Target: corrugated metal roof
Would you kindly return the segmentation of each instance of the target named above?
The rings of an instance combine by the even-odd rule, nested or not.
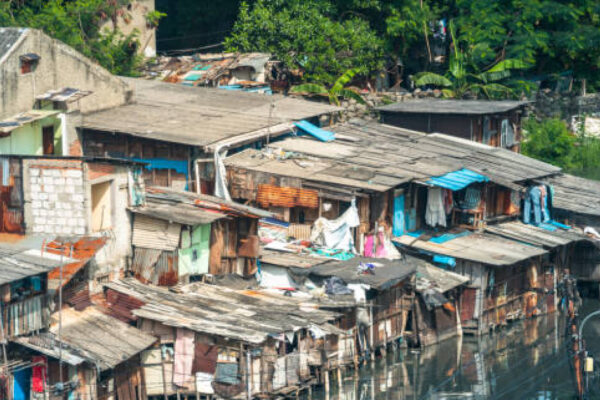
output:
[[[141,214],[136,214],[134,218],[132,244],[137,247],[172,251],[178,248],[180,239],[181,227],[180,223],[173,223],[160,219],[154,218]]]
[[[295,275],[326,277],[336,276],[343,280],[346,284],[355,283],[359,283],[366,284],[377,290],[385,290],[412,276],[416,272],[419,265],[424,265],[429,264],[425,261],[411,256],[405,256],[404,258],[397,260],[377,259],[373,258],[359,257],[341,261],[337,260],[330,260],[306,269],[291,269]],[[372,274],[357,274],[360,264],[373,264],[375,267]]]
[[[73,88],[66,87],[64,88],[55,90],[51,90],[41,95],[36,96],[36,100],[43,100],[59,102],[71,102],[76,101],[93,93],[92,91],[81,90]]]
[[[53,325],[48,333],[16,340],[18,343],[58,359],[59,342],[63,343],[66,362],[73,365],[79,365],[83,359],[103,370],[113,368],[149,347],[158,339],[115,318],[104,314],[94,307],[89,307],[82,311],[76,311],[72,309],[62,309],[62,325],[60,341],[58,339],[58,325]]]
[[[263,342],[271,335],[295,331],[299,328],[315,325],[322,326],[338,318],[340,314],[319,309],[317,304],[312,304],[301,298],[301,300],[272,295],[269,300],[263,296],[256,296],[247,290],[242,292],[219,286],[195,283],[182,288],[183,293],[176,293],[167,289],[141,283],[134,279],[125,279],[106,284],[105,287],[134,298],[145,304],[134,310],[133,315],[145,319],[156,321],[168,326],[176,327],[248,343],[259,344]]]
[[[21,37],[23,35],[29,30],[25,28],[9,28],[0,28],[0,63],[2,63],[5,58]]]
[[[431,254],[438,254],[464,260],[472,261],[495,266],[509,266],[536,256],[547,254],[547,251],[534,246],[523,244],[494,235],[485,233],[475,233],[465,236],[460,236],[442,243],[436,243],[425,237],[416,237],[409,235],[405,235],[391,239],[395,242],[401,245]]]
[[[456,273],[439,268],[428,264],[420,265],[417,270],[416,291],[421,292],[429,289],[433,289],[440,293],[444,293],[468,282],[470,278]]]
[[[547,183],[553,186],[552,207],[585,215],[596,216],[600,216],[600,181],[582,178],[567,174],[563,174],[546,179]]]
[[[341,186],[374,191],[386,191],[400,184],[415,180],[422,181],[460,170],[464,168],[486,177],[491,181],[512,189],[523,189],[521,182],[561,173],[559,168],[505,149],[497,148],[441,134],[425,134],[374,122],[355,121],[330,128],[338,138],[331,142],[322,142],[307,136],[291,138],[271,143],[272,148],[291,153],[284,157],[277,157],[278,151],[269,154],[251,149],[233,155],[225,159],[226,166],[274,175],[299,178],[307,182],[322,182],[335,186]]]
[[[78,127],[102,131],[126,133],[131,135],[164,141],[199,146],[204,146],[225,139],[279,125],[283,122],[305,119],[338,111],[339,108],[325,104],[276,95],[270,96],[255,93],[235,92],[210,88],[188,87],[161,82],[136,79],[126,79],[135,89],[134,102],[123,106],[84,115]],[[269,135],[268,130],[264,130],[263,137]]]
[[[448,189],[455,191],[463,189],[473,183],[490,181],[486,176],[476,173],[465,168],[445,174],[441,176],[433,177],[427,180],[426,183],[432,185]]]
[[[33,110],[24,112],[0,121],[0,132],[4,133],[8,133],[16,129],[25,125],[41,119],[56,115],[60,111],[50,110]]]
[[[62,261],[60,256],[46,252],[42,252],[42,248],[24,248],[14,243],[0,243],[0,285],[16,281],[27,277],[50,272],[54,269],[74,261],[68,257],[64,257]]]
[[[529,103],[528,101],[496,100],[481,100],[433,99],[416,99],[412,100],[395,103],[375,108],[378,110],[385,112],[418,113],[429,114],[457,114],[480,115],[487,114],[502,113],[519,108]]]
[[[557,228],[550,230],[516,221],[486,226],[485,231],[497,235],[521,242],[526,243],[546,249],[551,249],[574,242],[581,241],[590,241],[588,237],[573,230],[568,230]]]
[[[216,211],[210,211],[191,205],[179,203],[167,203],[156,201],[148,198],[144,206],[130,207],[129,210],[136,214],[145,215],[149,217],[185,225],[191,225],[208,224],[220,219],[227,218],[227,215]]]

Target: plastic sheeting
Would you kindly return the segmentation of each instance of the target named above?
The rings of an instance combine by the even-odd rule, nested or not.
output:
[[[305,132],[318,139],[324,142],[327,142],[335,140],[335,134],[332,132],[324,130],[309,122],[304,120],[297,122],[294,125],[304,132]]]
[[[194,357],[194,348],[195,332],[184,329],[178,328],[175,344],[174,369],[173,374],[173,383],[178,386],[183,387],[193,382],[195,377],[192,374],[192,369]]]
[[[426,181],[426,183],[435,186],[448,189],[455,191],[463,189],[472,183],[481,182],[487,182],[490,180],[485,176],[464,168],[463,169],[451,172],[441,176],[433,177]]]
[[[286,268],[276,267],[262,264],[261,267],[260,281],[259,283],[261,287],[268,288],[276,288],[280,289],[291,288],[295,288],[298,286],[296,284],[290,276]]]
[[[354,245],[354,241],[351,229],[360,225],[360,221],[356,204],[355,199],[353,199],[349,208],[341,216],[334,220],[329,220],[322,217],[315,221],[311,235],[312,242],[330,249],[337,249],[356,253]]]

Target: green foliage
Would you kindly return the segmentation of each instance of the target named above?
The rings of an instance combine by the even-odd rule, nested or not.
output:
[[[295,86],[289,90],[293,93],[323,95],[328,96],[331,104],[341,105],[340,104],[339,98],[352,99],[361,104],[366,104],[365,101],[357,90],[346,86],[348,85],[358,73],[358,69],[349,69],[339,77],[329,89],[325,85],[313,83],[307,83]]]
[[[253,51],[270,52],[292,69],[301,68],[305,73],[306,80],[323,84],[332,84],[335,79],[349,69],[354,69],[362,75],[367,76],[381,68],[383,60],[383,42],[369,26],[368,22],[353,15],[346,19],[339,21],[331,3],[321,0],[257,0],[252,6],[244,2],[241,6],[239,16],[232,33],[225,41],[225,46],[228,51],[249,52]]]
[[[452,52],[449,59],[449,68],[445,75],[428,72],[424,72],[417,74],[415,82],[416,86],[425,86],[429,85],[443,87],[443,93],[445,97],[462,98],[467,96],[478,97],[482,95],[489,99],[498,98],[515,97],[519,95],[518,89],[527,89],[526,85],[506,80],[510,77],[513,69],[529,69],[530,65],[526,62],[518,59],[505,59],[495,64],[483,71],[478,71],[476,64],[472,59],[473,55],[463,52],[459,47],[453,23],[450,23],[450,34],[452,41]]]
[[[566,172],[586,178],[600,180],[600,139],[586,134],[583,128],[576,135],[569,132],[565,123],[557,119],[549,119],[539,122],[533,119],[528,119],[524,124],[524,140],[522,144],[522,153],[528,156],[559,166]]]
[[[549,119],[539,122],[534,119],[528,119],[523,123],[524,137],[521,150],[523,154],[557,166],[567,171],[572,170],[575,166],[574,158],[576,137],[569,132],[565,123],[558,119]]]
[[[158,10],[154,10],[152,11],[147,13],[145,16],[147,26],[151,28],[157,28],[161,19],[167,16],[167,14],[159,11]]]
[[[100,27],[103,21],[110,19],[114,21],[122,8],[129,1],[121,0],[31,0],[20,2],[3,2],[0,6],[0,26],[24,26],[43,30],[47,34],[73,47],[87,56],[98,61],[101,65],[113,73],[123,75],[136,75],[141,60],[137,53],[139,44],[137,31],[127,36],[116,30],[101,32]]]

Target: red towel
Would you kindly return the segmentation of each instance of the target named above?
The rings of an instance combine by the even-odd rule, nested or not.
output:
[[[35,356],[32,358],[32,362],[34,365],[32,368],[32,376],[31,380],[32,388],[33,392],[39,393],[44,392],[46,373],[46,357],[42,356]]]

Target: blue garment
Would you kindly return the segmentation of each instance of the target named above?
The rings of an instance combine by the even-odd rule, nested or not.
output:
[[[543,200],[544,204],[543,211],[542,209],[543,215],[543,222],[547,223],[548,222],[551,220],[549,208],[549,203],[548,198],[549,198],[548,194],[548,190],[546,190],[546,193]]]
[[[531,200],[529,196],[528,192],[524,199],[523,210],[523,221],[526,225],[531,223]]]
[[[537,187],[532,187],[529,192],[529,196],[531,200],[533,211],[533,225],[539,225],[542,221],[541,195],[541,190]]]
[[[393,236],[396,237],[402,236],[404,233],[405,222],[404,211],[404,194],[400,194],[394,198],[394,205],[393,228]]]

